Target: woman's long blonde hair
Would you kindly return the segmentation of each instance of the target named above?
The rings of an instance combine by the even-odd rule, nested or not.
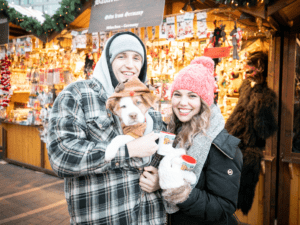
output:
[[[191,146],[193,141],[193,137],[199,133],[203,133],[205,136],[206,132],[206,131],[209,126],[211,111],[209,105],[201,98],[200,97],[201,105],[199,113],[193,116],[190,121],[183,123],[178,119],[174,112],[172,113],[168,127],[168,132],[176,134],[176,139],[173,145],[174,148],[179,142],[181,148],[183,148],[187,149]],[[180,132],[178,129],[181,127],[181,128]]]

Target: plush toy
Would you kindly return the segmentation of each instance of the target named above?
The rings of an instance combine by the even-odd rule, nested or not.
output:
[[[215,19],[214,24],[215,28],[213,34],[213,38],[212,36],[211,42],[214,48],[215,47],[220,47],[220,43],[219,41],[222,36],[221,37],[221,32],[222,32],[221,28],[217,26],[217,22]]]
[[[277,107],[277,97],[273,90],[268,88],[266,80],[268,73],[268,55],[260,50],[249,54],[246,74],[246,78],[243,82],[239,90],[240,96],[236,106],[233,112],[229,117],[225,125],[225,127],[231,135],[235,136],[241,140],[239,146],[243,154],[243,163],[237,207],[246,215],[251,209],[255,193],[255,188],[258,181],[261,168],[261,162],[266,143],[266,139],[273,135],[277,128],[277,124],[274,113]]]
[[[175,205],[182,202],[187,199],[191,191],[191,185],[195,184],[197,179],[195,174],[191,171],[183,170],[182,167],[182,163],[183,161],[181,156],[186,154],[186,150],[181,148],[179,149],[175,149],[170,145],[164,145],[164,148],[170,148],[168,149],[164,149],[164,152],[168,152],[161,161],[159,165],[158,171],[159,177],[159,182],[160,186],[163,191],[162,194],[166,202],[165,206],[168,213],[174,213],[180,209]]]
[[[241,35],[240,28],[237,28],[236,23],[235,21],[235,25],[233,30],[231,31],[230,36],[232,36],[233,53],[233,59],[237,59],[238,60],[240,59],[238,54],[239,40],[241,39]]]

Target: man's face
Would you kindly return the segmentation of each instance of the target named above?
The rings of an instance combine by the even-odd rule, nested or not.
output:
[[[131,51],[126,51],[121,53],[116,56],[112,63],[112,68],[114,73],[116,77],[119,82],[123,82],[128,79],[130,79],[136,76],[137,77],[139,76],[141,68],[142,68],[142,57],[137,52]]]

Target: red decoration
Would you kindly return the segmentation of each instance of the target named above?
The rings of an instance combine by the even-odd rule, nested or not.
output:
[[[10,76],[11,72],[8,70],[11,63],[8,58],[9,57],[5,56],[5,59],[0,60],[1,77],[0,82],[0,107],[1,109],[8,106],[8,105],[10,101],[10,95],[11,97],[10,90],[11,86],[10,81]]]
[[[130,96],[133,97],[135,93],[134,91],[130,91]]]
[[[221,47],[209,48],[205,48],[204,51],[204,56],[210,57],[212,58],[216,58],[229,57],[230,53],[230,50],[232,46],[227,46],[229,47]]]

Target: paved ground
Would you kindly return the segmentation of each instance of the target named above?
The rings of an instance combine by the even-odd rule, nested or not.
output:
[[[63,179],[17,166],[10,164],[0,160],[0,224],[11,225],[44,225],[48,224],[55,225],[65,225],[69,224],[69,217],[67,209],[67,205],[65,200],[63,186]]]

